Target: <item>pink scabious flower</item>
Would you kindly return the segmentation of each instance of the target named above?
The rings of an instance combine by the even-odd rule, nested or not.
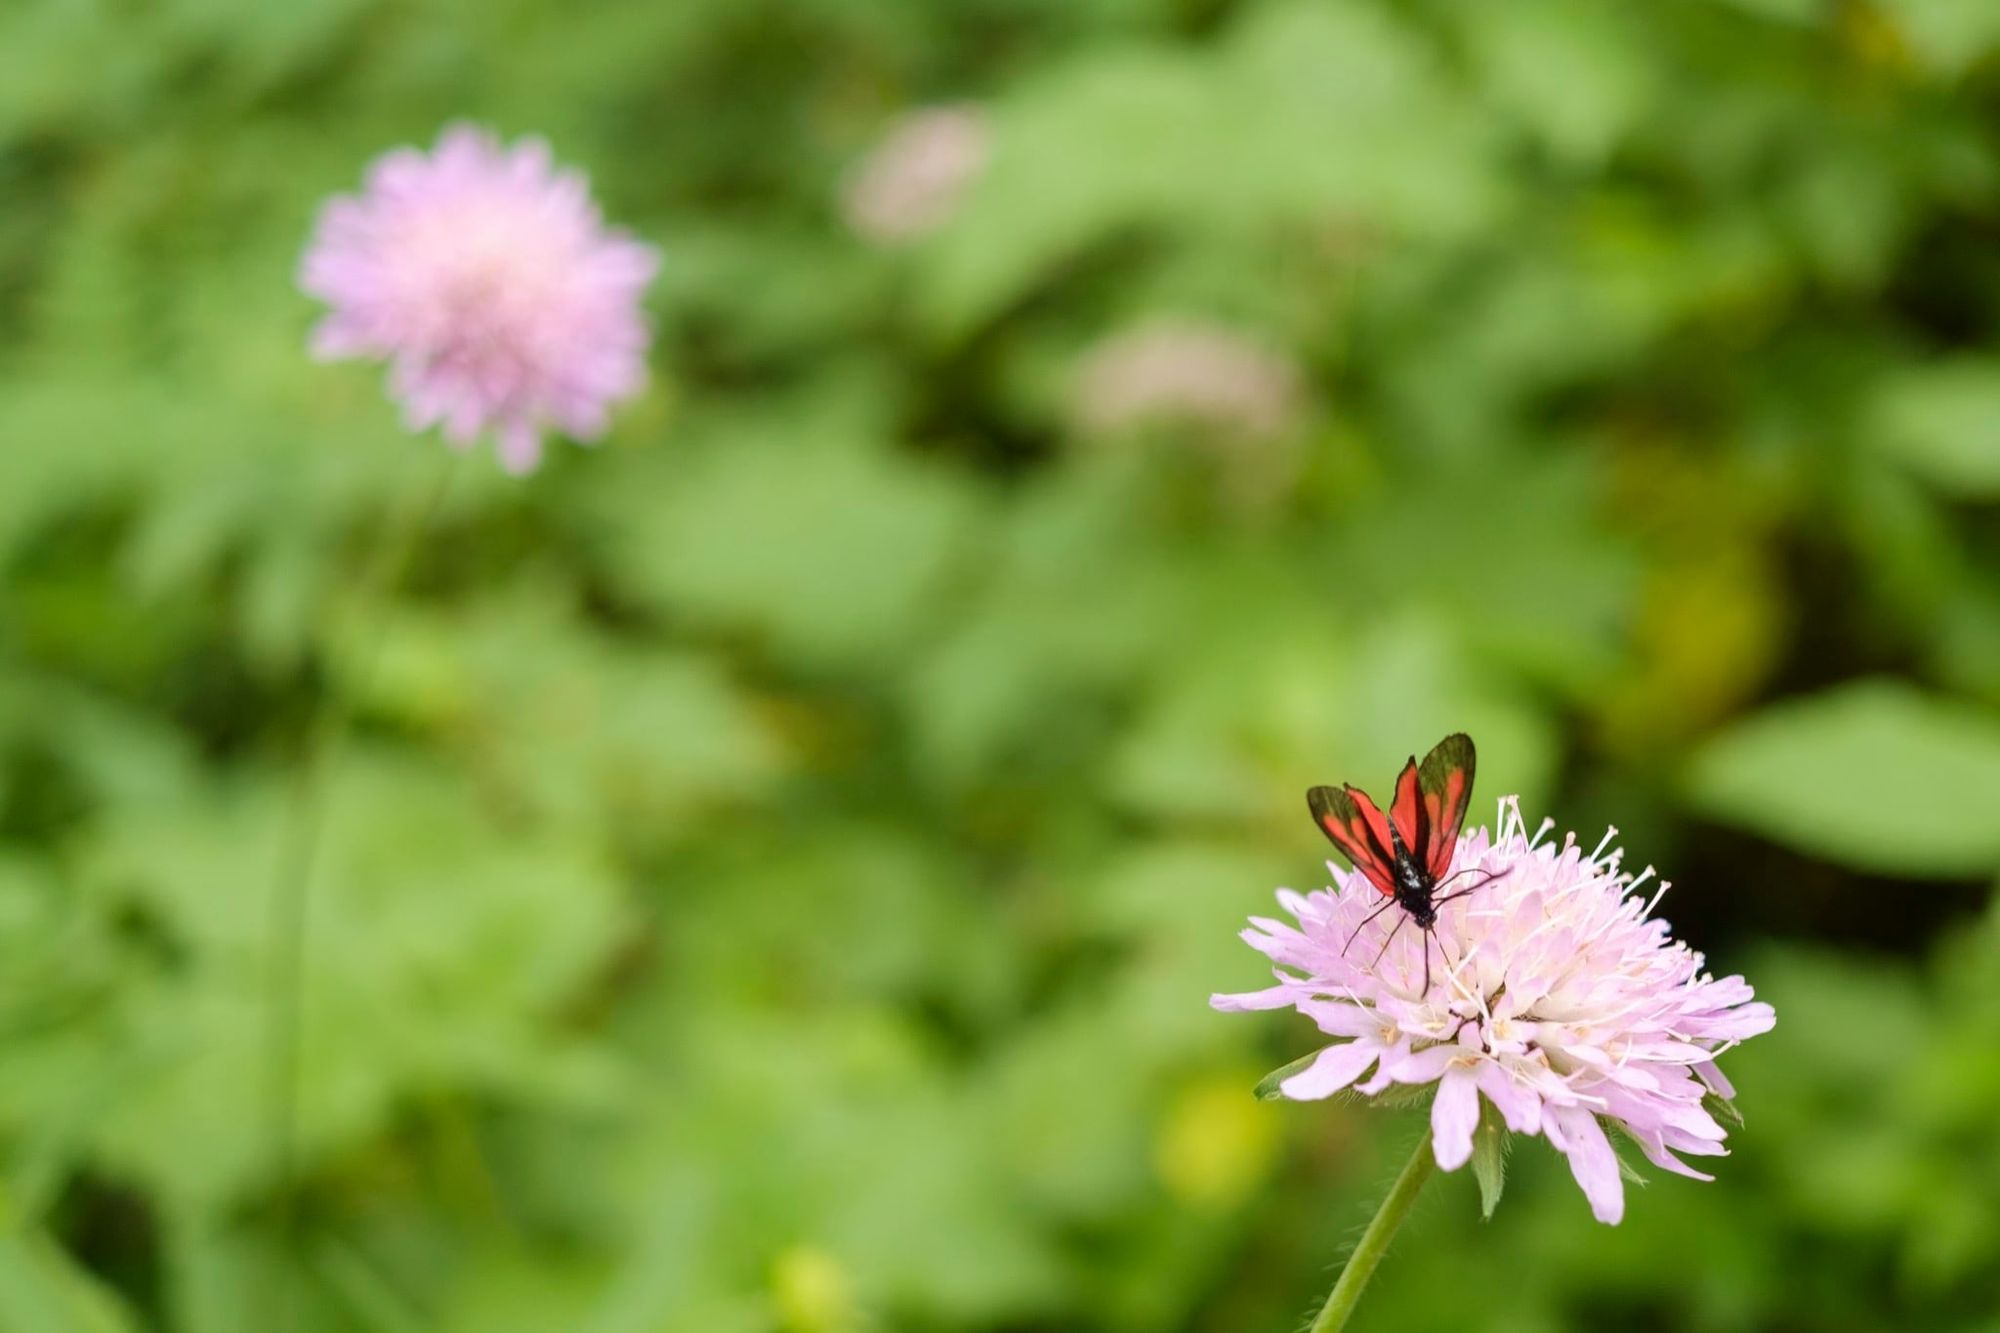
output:
[[[1283,436],[1295,428],[1302,409],[1301,377],[1294,363],[1228,327],[1189,321],[1162,321],[1133,328],[1099,343],[1084,356],[1074,388],[1074,415],[1087,433],[1103,436],[1155,423],[1183,423],[1206,427],[1226,436],[1265,440]]]
[[[919,109],[904,116],[846,180],[840,204],[848,225],[863,238],[885,247],[907,246],[941,229],[956,215],[990,157],[992,132],[986,115],[975,106],[941,105]]]
[[[1479,828],[1459,838],[1451,869],[1482,871],[1493,879],[1439,909],[1434,938],[1409,927],[1395,906],[1362,924],[1385,901],[1361,874],[1332,868],[1336,887],[1303,896],[1286,889],[1277,896],[1297,925],[1256,917],[1242,937],[1276,963],[1277,984],[1263,991],[1211,997],[1214,1008],[1231,1011],[1294,1007],[1338,1040],[1277,1085],[1283,1097],[1311,1101],[1350,1087],[1370,1097],[1398,1085],[1436,1084],[1430,1113],[1436,1162],[1448,1171],[1468,1162],[1484,1097],[1511,1132],[1544,1135],[1566,1158],[1598,1221],[1617,1224],[1624,1204],[1620,1167],[1604,1127],[1622,1129],[1650,1162],[1678,1174],[1710,1180],[1676,1156],[1725,1156],[1725,1131],[1704,1103],[1709,1092],[1728,1100],[1734,1091],[1714,1063],[1721,1050],[1771,1029],[1776,1015],[1740,976],[1713,979],[1699,953],[1670,938],[1668,923],[1650,915],[1665,884],[1648,901],[1633,893],[1653,872],[1627,873],[1609,832],[1594,852],[1546,840],[1550,820],[1529,835],[1514,797],[1501,801],[1497,837]],[[1432,952],[1431,985],[1424,989],[1426,949]]]
[[[636,392],[643,383],[649,335],[638,301],[657,269],[656,251],[604,225],[581,173],[556,168],[546,143],[532,137],[507,146],[483,129],[458,124],[443,131],[434,152],[397,148],[373,163],[360,195],[336,197],[324,208],[300,268],[300,286],[330,307],[312,335],[312,349],[319,358],[369,357],[389,360],[391,389],[412,431],[442,423],[447,440],[463,448],[491,430],[506,469],[523,474],[537,466],[543,433],[554,428],[585,442],[602,435],[610,406]]]

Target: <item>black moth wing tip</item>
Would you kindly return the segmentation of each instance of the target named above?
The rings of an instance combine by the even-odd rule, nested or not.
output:
[[[1307,795],[1309,809],[1315,817],[1322,817],[1328,814],[1342,815],[1341,806],[1351,804],[1351,799],[1343,789],[1324,785],[1309,788]]]
[[[1426,759],[1441,758],[1451,761],[1463,759],[1469,763],[1476,753],[1475,745],[1469,735],[1463,732],[1453,732],[1444,737],[1435,745]]]
[[[1476,749],[1470,737],[1461,731],[1445,736],[1428,754],[1420,767],[1421,780],[1426,789],[1440,788],[1450,770],[1462,768],[1466,773],[1468,790],[1476,774]]]
[[[1360,870],[1364,859],[1380,859],[1367,845],[1357,844],[1352,828],[1357,821],[1362,821],[1361,807],[1354,801],[1351,788],[1321,785],[1310,788],[1307,794],[1309,809],[1322,832],[1348,862]]]

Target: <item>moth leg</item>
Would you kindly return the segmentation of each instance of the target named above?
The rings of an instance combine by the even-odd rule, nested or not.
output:
[[[1406,914],[1387,935],[1375,958],[1371,963],[1369,971],[1373,972],[1377,969],[1390,944],[1401,929],[1410,919]]]
[[[1433,907],[1439,906],[1477,891],[1505,875],[1507,871],[1491,872],[1479,870],[1485,877],[1477,883],[1433,901]],[[1473,873],[1472,869],[1461,873]]]
[[[1485,873],[1481,867],[1469,866],[1450,875],[1438,882],[1436,888],[1444,888],[1456,880],[1466,875],[1478,873]]]
[[[1448,971],[1448,981],[1450,973],[1455,972],[1459,964],[1453,961],[1440,936],[1437,940],[1439,956],[1446,962]]]
[[[1386,901],[1367,917],[1351,934],[1348,942],[1343,948],[1341,956],[1345,957],[1352,944],[1362,931],[1388,908],[1396,905],[1396,900],[1392,898]]]

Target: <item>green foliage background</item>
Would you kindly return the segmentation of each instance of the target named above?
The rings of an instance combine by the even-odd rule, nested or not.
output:
[[[270,900],[303,738],[331,691],[358,692],[356,734],[329,783],[305,982],[298,1328],[334,1331],[1279,1330],[1295,1326],[1416,1130],[1412,1113],[1254,1103],[1256,1076],[1307,1048],[1301,1024],[1211,1014],[1205,998],[1263,975],[1233,932],[1279,886],[1324,882],[1299,792],[1315,780],[1378,781],[1449,728],[1478,737],[1484,800],[1511,791],[1591,838],[1605,822],[1678,884],[1662,910],[1723,971],[1745,971],[1781,1015],[1777,1031],[1726,1057],[1748,1119],[1714,1185],[1658,1181],[1601,1229],[1544,1143],[1522,1144],[1499,1217],[1483,1225],[1465,1174],[1436,1183],[1362,1311],[1378,1329],[2000,1329],[2000,918],[1985,910],[2000,850],[2000,8],[1986,0],[1506,0],[729,0],[467,1],[12,0],[0,15],[0,1329],[258,1331],[279,1268],[269,1107]],[[293,269],[317,206],[384,150],[462,116],[539,134],[591,174],[609,215],[663,248],[654,385],[595,453],[564,447],[527,483],[467,459],[386,611],[349,596],[389,520],[452,468],[441,445],[400,435],[373,369],[310,365]],[[1297,366],[1304,404],[1276,437],[1194,423],[1087,432],[1069,398],[1093,345],[1168,317],[1225,327]],[[904,111],[966,103],[991,120],[992,158],[944,227],[910,246],[873,245],[842,222],[842,185]]]

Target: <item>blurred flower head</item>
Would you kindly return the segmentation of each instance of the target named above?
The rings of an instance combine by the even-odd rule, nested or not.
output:
[[[329,201],[301,263],[300,286],[330,307],[311,338],[319,358],[372,357],[390,362],[390,385],[413,431],[441,424],[448,440],[463,447],[491,430],[504,467],[519,474],[538,464],[543,433],[553,428],[585,442],[602,434],[610,407],[643,384],[649,335],[638,304],[658,265],[655,251],[604,225],[581,173],[557,168],[545,143],[532,137],[507,146],[483,129],[461,125],[446,128],[432,153],[404,147],[387,153],[369,169],[362,193]]]
[[[1107,435],[1148,425],[1177,424],[1204,427],[1230,437],[1262,439],[1281,437],[1293,427],[1300,412],[1300,377],[1294,364],[1231,329],[1198,323],[1165,321],[1144,325],[1102,341],[1083,360],[1075,383],[1074,412],[1085,433]]]
[[[779,1327],[787,1333],[838,1333],[856,1327],[859,1322],[849,1273],[834,1256],[817,1247],[794,1245],[781,1253],[771,1267],[771,1292]]]
[[[896,122],[885,139],[858,166],[846,183],[841,203],[848,225],[860,236],[882,245],[907,244],[935,231],[956,214],[965,194],[985,165],[990,151],[990,127],[982,112],[966,106],[940,106],[914,111]]]
[[[1404,912],[1394,907],[1363,924],[1384,901],[1361,874],[1334,870],[1336,887],[1303,896],[1283,890],[1278,897],[1297,925],[1256,917],[1243,938],[1278,964],[1276,985],[1258,992],[1212,997],[1215,1008],[1234,1011],[1294,1007],[1338,1040],[1277,1086],[1285,1098],[1314,1100],[1351,1086],[1370,1097],[1398,1085],[1436,1084],[1430,1115],[1437,1163],[1449,1171],[1467,1163],[1484,1097],[1511,1132],[1542,1135],[1563,1152],[1597,1219],[1616,1224],[1624,1211],[1621,1172],[1605,1126],[1623,1129],[1649,1160],[1668,1171],[1707,1180],[1676,1155],[1723,1156],[1725,1132],[1704,1101],[1734,1094],[1713,1060],[1722,1049],[1772,1028],[1775,1018],[1740,976],[1716,979],[1703,971],[1703,957],[1672,938],[1636,890],[1652,873],[1627,874],[1618,849],[1585,852],[1568,836],[1559,846],[1545,839],[1548,823],[1530,837],[1512,798],[1502,802],[1497,837],[1482,828],[1461,836],[1451,868],[1494,876],[1475,891],[1440,908],[1434,937],[1409,927]],[[1430,986],[1424,990],[1426,950],[1433,954]]]

